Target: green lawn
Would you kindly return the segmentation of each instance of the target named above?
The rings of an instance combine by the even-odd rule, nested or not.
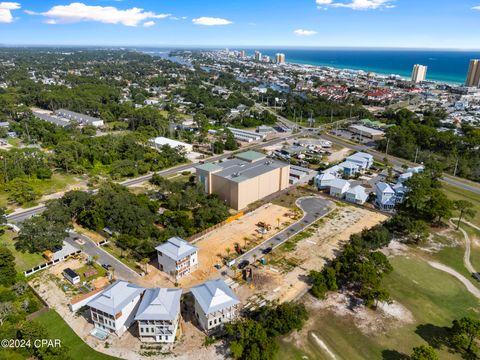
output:
[[[129,255],[127,251],[123,251],[116,245],[115,245],[113,241],[111,241],[106,245],[102,247],[102,248],[120,261],[129,267],[136,272],[143,271],[143,270],[139,268],[139,267],[135,261],[132,256]]]
[[[452,200],[466,200],[474,204],[474,209],[476,212],[476,216],[472,219],[466,219],[478,226],[480,226],[480,194],[479,194],[466,190],[443,183],[442,186],[446,195]],[[457,213],[453,214],[457,216]]]
[[[32,179],[28,179],[29,182],[41,196],[47,195],[62,191],[66,189],[68,185],[73,185],[79,183],[80,179],[76,176],[64,174],[53,174],[51,178],[46,180]],[[8,205],[8,193],[1,189],[0,192],[0,206],[5,207]],[[22,206],[25,208],[37,205],[35,203],[29,203]]]
[[[46,262],[46,261],[41,254],[37,254],[23,253],[16,250],[14,245],[15,243],[13,239],[16,235],[16,234],[10,231],[6,231],[4,235],[0,236],[0,244],[7,247],[12,252],[15,257],[17,271],[22,272],[40,264]]]
[[[70,357],[74,360],[115,360],[116,358],[97,352],[91,348],[79,337],[75,333],[61,317],[58,313],[53,310],[49,310],[49,311],[39,316],[36,320],[43,324],[47,328],[51,339],[60,339],[62,346],[68,347]]]
[[[80,275],[81,280],[82,284],[85,281],[90,281],[96,279],[96,278],[105,276],[106,272],[106,270],[100,265],[96,263],[91,264],[93,265],[88,265],[88,264],[80,268],[74,270]],[[83,273],[90,271],[91,270],[95,270],[97,274],[88,277],[86,278]]]
[[[391,322],[385,331],[381,330],[373,334],[366,335],[359,330],[348,316],[340,316],[330,311],[312,311],[310,315],[315,320],[313,328],[308,332],[307,346],[300,350],[290,343],[280,342],[282,348],[277,359],[302,359],[302,355],[310,358],[332,360],[329,356],[322,350],[314,336],[325,342],[330,350],[340,359],[399,359],[402,354],[410,354],[412,347],[429,342],[433,344],[432,337],[444,333],[443,327],[450,326],[453,319],[468,315],[477,317],[476,309],[480,307],[480,301],[467,292],[463,285],[455,279],[447,274],[432,268],[424,261],[413,255],[411,256],[398,256],[391,259],[394,270],[383,282],[390,292],[392,297],[412,312],[416,322],[401,326]],[[462,359],[459,355],[449,353],[446,347],[442,346],[438,351],[441,359]]]

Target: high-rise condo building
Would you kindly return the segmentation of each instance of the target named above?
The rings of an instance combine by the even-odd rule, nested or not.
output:
[[[480,62],[479,58],[474,60],[470,60],[470,64],[469,68],[466,82],[466,86],[471,87],[480,87]]]
[[[279,64],[284,64],[285,62],[285,54],[281,53],[277,53],[276,56],[276,63]]]
[[[423,65],[417,64],[415,64],[413,68],[412,75],[412,81],[416,83],[418,83],[424,81],[425,81],[428,67]]]
[[[241,58],[245,58],[246,54],[245,50],[241,50],[243,51],[240,51],[239,56]]]
[[[261,61],[262,59],[262,53],[258,51],[255,51],[255,60],[257,61]]]

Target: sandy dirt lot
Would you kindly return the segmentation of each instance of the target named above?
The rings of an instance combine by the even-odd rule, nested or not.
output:
[[[362,208],[347,206],[342,206],[318,222],[317,227],[308,238],[303,239],[298,242],[295,249],[290,251],[284,251],[281,247],[268,256],[266,260],[275,265],[258,268],[255,272],[253,283],[255,288],[250,293],[262,294],[268,300],[290,301],[298,298],[308,290],[308,286],[305,280],[310,270],[321,270],[327,260],[334,257],[335,250],[339,249],[343,243],[349,239],[350,235],[357,233],[366,228],[370,228],[386,219],[385,215]],[[242,295],[247,296],[248,291],[243,290]]]
[[[214,266],[217,264],[222,265],[222,258],[229,254],[232,258],[235,253],[235,243],[239,243],[243,249],[246,245],[251,248],[271,237],[276,233],[285,227],[294,222],[292,218],[295,214],[288,209],[279,205],[267,204],[240,218],[209,233],[196,241],[195,245],[199,247],[199,267],[189,276],[179,282],[179,286],[183,288],[189,288],[210,279],[218,278],[221,274]],[[159,270],[154,261],[148,268],[149,273],[138,281],[140,285],[148,287],[159,286],[167,286],[172,287],[175,282],[173,278]],[[260,222],[264,222],[272,227],[266,234],[259,234],[256,230],[259,228],[255,225]]]
[[[343,148],[337,151],[331,150],[332,152],[332,154],[326,158],[329,163],[336,163],[342,161],[353,152],[353,151],[347,148]]]

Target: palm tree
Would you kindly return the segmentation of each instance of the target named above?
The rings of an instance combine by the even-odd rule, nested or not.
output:
[[[473,208],[474,205],[470,202],[465,200],[456,200],[458,201],[454,201],[454,206],[456,210],[460,212],[459,216],[456,230],[458,230],[460,226],[460,224],[464,216],[467,217],[472,218],[475,216],[476,212]]]

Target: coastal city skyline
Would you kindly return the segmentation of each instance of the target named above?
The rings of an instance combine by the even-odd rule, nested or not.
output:
[[[480,2],[473,0],[458,2],[444,1],[378,0],[304,0],[297,2],[265,0],[260,3],[250,0],[235,5],[229,2],[208,1],[200,2],[190,1],[157,3],[153,1],[45,1],[40,3],[30,0],[0,3],[0,40],[3,45],[60,45],[129,46],[264,46],[409,48],[471,50],[480,48],[477,41],[480,31],[477,25],[480,17]],[[31,35],[35,28],[35,37]]]
[[[48,360],[304,360],[444,360],[480,359],[480,13],[479,0],[0,0],[0,358]]]

